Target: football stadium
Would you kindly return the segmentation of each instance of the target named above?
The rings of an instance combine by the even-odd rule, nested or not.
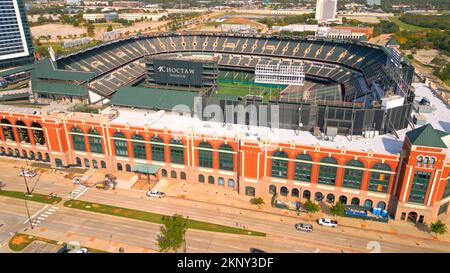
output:
[[[37,105],[57,105],[61,108],[34,108],[1,105],[1,155],[46,162],[57,168],[87,168],[119,173],[134,173],[141,179],[148,179],[150,188],[162,180],[172,183],[186,182],[226,188],[251,197],[268,196],[284,202],[309,199],[332,204],[339,201],[358,211],[380,211],[357,217],[383,221],[390,219],[415,222],[429,222],[448,212],[450,200],[450,156],[448,147],[450,138],[449,109],[425,84],[414,83],[414,67],[396,49],[361,41],[303,38],[253,34],[179,32],[139,35],[113,41],[66,55],[56,56],[50,47],[50,57],[0,74],[7,80],[22,75],[31,79],[30,101]]]

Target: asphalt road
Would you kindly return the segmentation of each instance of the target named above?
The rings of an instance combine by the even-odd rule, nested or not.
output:
[[[80,196],[78,200],[83,200],[154,212],[168,215],[179,213],[192,219],[232,226],[244,226],[248,229],[265,232],[269,235],[264,238],[189,230],[187,238],[188,251],[199,252],[248,252],[249,248],[254,247],[270,252],[370,252],[374,250],[373,246],[380,245],[380,252],[448,252],[450,244],[443,242],[420,239],[405,238],[400,235],[382,234],[370,231],[364,231],[362,236],[360,230],[344,227],[335,229],[314,225],[314,232],[308,233],[296,231],[292,226],[300,220],[290,217],[269,215],[266,213],[215,205],[169,197],[158,199],[146,198],[143,192],[119,190],[115,192],[111,191],[104,191],[90,188],[87,192]],[[159,225],[128,219],[71,209],[63,207],[39,225],[57,232],[72,232],[109,241],[111,234],[114,241],[122,242],[132,245],[156,250],[155,240],[159,232]],[[35,192],[47,194],[53,192],[64,198],[71,191],[75,189],[69,181],[45,174],[38,181]],[[23,180],[15,174],[0,172],[0,178],[6,185],[5,189],[18,190],[25,190]],[[21,206],[24,211],[23,201],[13,202],[10,198],[0,197],[0,204],[3,212],[7,211],[12,215],[18,214]],[[8,199],[6,204],[4,199]]]

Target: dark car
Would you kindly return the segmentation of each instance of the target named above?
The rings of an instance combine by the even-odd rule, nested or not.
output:
[[[299,223],[297,224],[295,224],[295,228],[300,231],[311,232],[313,231],[313,226],[311,224]]]
[[[260,249],[255,248],[251,248],[250,251],[250,253],[266,253],[266,252]]]

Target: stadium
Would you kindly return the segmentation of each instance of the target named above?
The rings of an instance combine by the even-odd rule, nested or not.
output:
[[[187,32],[140,35],[110,42],[70,54],[57,56],[49,49],[50,57],[0,74],[7,80],[29,77],[31,84],[30,101],[41,108],[1,105],[0,155],[44,162],[56,168],[79,168],[137,176],[150,189],[162,181],[174,185],[183,183],[222,187],[242,195],[286,202],[309,199],[330,204],[341,202],[362,212],[383,209],[383,215],[362,218],[379,221],[394,219],[420,223],[432,221],[449,211],[450,199],[450,124],[444,119],[450,115],[449,108],[422,83],[413,83],[415,69],[396,49],[360,41],[351,41],[259,35]],[[243,118],[229,105],[254,110],[259,118],[255,124],[250,110]],[[216,115],[226,117],[221,123],[211,118]],[[215,115],[205,110],[216,105]]]
[[[142,85],[147,72],[144,59],[151,57],[168,57],[179,58],[183,56],[199,57],[210,56],[215,59],[219,71],[216,79],[209,85],[214,87],[211,92],[201,93],[207,103],[227,104],[223,100],[231,100],[238,104],[275,104],[279,107],[280,127],[287,129],[327,132],[327,128],[337,128],[338,134],[357,135],[376,131],[383,134],[406,128],[409,123],[408,118],[411,112],[413,98],[410,88],[414,71],[411,65],[397,56],[392,49],[361,42],[308,39],[299,39],[284,37],[227,34],[189,33],[167,33],[154,35],[140,36],[114,41],[65,56],[59,56],[41,72],[34,77],[33,88],[43,98],[50,96],[55,100],[60,95],[73,97],[91,104],[95,103],[116,102],[114,95],[123,92],[133,92],[122,87]],[[289,67],[301,67],[304,73],[302,85],[277,84],[276,80],[271,83],[255,83],[255,71],[258,66]],[[52,94],[52,83],[60,80],[73,84],[72,89],[77,89],[78,93],[74,97],[72,92]],[[163,88],[174,88],[174,84],[166,84]],[[389,99],[381,100],[388,93]],[[192,91],[196,88],[181,88]],[[60,78],[52,79],[58,73]],[[153,86],[161,90],[161,86]]]

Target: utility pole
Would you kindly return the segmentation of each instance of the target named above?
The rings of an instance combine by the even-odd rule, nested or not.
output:
[[[22,166],[22,173],[26,187],[27,191],[27,195],[30,195],[31,193],[27,182],[24,168]]]
[[[31,219],[31,218],[27,204],[27,200],[25,199],[24,198],[25,204],[25,205],[28,217],[28,221],[30,225],[30,228],[33,229],[33,225]]]

